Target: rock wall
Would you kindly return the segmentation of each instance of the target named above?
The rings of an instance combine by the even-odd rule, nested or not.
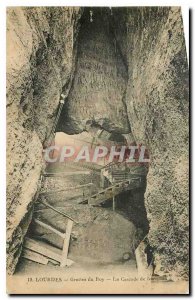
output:
[[[80,8],[68,8],[64,7],[60,8],[51,7],[33,8],[13,8],[7,8],[7,248],[7,269],[9,273],[13,272],[17,263],[21,250],[21,246],[29,224],[31,219],[33,201],[37,188],[37,184],[43,164],[42,159],[42,145],[49,135],[51,131],[55,118],[61,92],[67,94],[69,90],[73,75],[76,50],[76,43],[78,28],[78,23],[81,13]]]
[[[182,20],[180,7],[154,7],[152,8],[136,8],[120,9],[121,18],[124,20],[117,27],[118,13],[114,11],[113,22],[117,41],[125,44],[124,49],[128,64],[128,73],[129,77],[126,94],[126,100],[127,110],[132,132],[137,143],[142,143],[148,147],[151,161],[147,181],[147,188],[145,196],[145,203],[150,224],[149,237],[150,243],[155,249],[156,273],[160,275],[172,272],[172,278],[176,274],[183,277],[188,276],[188,248],[189,244],[188,225],[189,210],[188,169],[189,132],[188,123],[189,112],[188,79],[188,69]]]
[[[127,81],[127,69],[121,56],[110,27],[109,18],[109,8],[94,8],[91,10],[86,7],[81,19],[81,25],[78,42],[78,52],[75,76],[69,96],[63,111],[61,121],[58,130],[72,134],[81,132],[87,129],[87,125],[98,126],[109,131],[124,133],[129,133],[130,129],[124,101]],[[90,11],[93,13],[90,19]]]

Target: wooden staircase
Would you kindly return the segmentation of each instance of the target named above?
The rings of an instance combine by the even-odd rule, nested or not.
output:
[[[119,182],[124,181],[129,179],[128,176],[129,178],[129,174],[128,174],[124,171],[118,170],[114,170],[116,171],[112,171],[112,175],[113,181],[111,182]]]
[[[100,173],[101,171],[102,166],[95,163],[89,162],[91,163],[87,162],[82,162],[66,161],[62,162],[64,163],[59,163],[59,167],[60,169],[62,168],[63,170],[67,168],[67,169],[71,169],[75,170],[74,169],[78,171],[81,170],[89,170]]]
[[[63,246],[62,250],[61,250],[46,243],[37,239],[26,237],[24,242],[23,247],[22,257],[35,262],[42,264],[47,264],[50,262],[56,265],[60,265],[60,267],[64,267],[72,265],[74,262],[68,258],[68,252],[73,222],[77,222],[69,216],[51,205],[45,200],[39,200],[43,205],[50,209],[51,209],[66,218],[67,222],[66,227],[66,232],[64,233],[58,230],[52,226],[42,221],[35,218],[33,219],[33,223],[37,224],[51,232],[52,232],[59,236],[63,241]]]
[[[90,175],[91,173],[90,171],[86,171],[83,170],[79,171],[75,171],[59,172],[46,172],[42,175],[45,177],[60,177],[62,178],[66,176],[79,175]]]
[[[22,256],[30,260],[43,264],[47,264],[50,262],[56,265],[60,265],[62,267],[69,266],[74,262],[67,258],[73,222],[77,223],[72,217],[48,203],[46,199],[42,196],[55,193],[67,192],[73,190],[81,190],[86,187],[91,189],[90,196],[83,196],[82,201],[80,197],[76,199],[76,204],[87,204],[93,206],[99,206],[106,201],[113,200],[113,210],[115,210],[115,196],[119,195],[122,192],[145,187],[145,176],[140,174],[132,175],[123,164],[117,168],[116,163],[111,163],[103,167],[96,164],[67,162],[58,172],[54,172],[55,170],[51,168],[42,175],[44,179],[48,177],[59,178],[61,183],[61,179],[67,179],[67,177],[73,177],[75,181],[75,175],[81,175],[82,181],[86,176],[91,181],[92,172],[98,172],[102,181],[102,188],[97,193],[94,189],[92,190],[94,183],[90,182],[73,187],[71,186],[63,187],[57,190],[42,190],[40,193],[40,198],[37,199],[39,203],[56,212],[65,218],[66,226],[66,233],[61,232],[52,226],[34,217],[33,222],[38,225],[59,236],[63,241],[63,246],[62,250],[52,246],[38,239],[26,237],[24,244]],[[111,185],[105,188],[104,180],[105,178],[104,173],[105,169],[111,177],[110,181]]]
[[[114,197],[122,192],[138,188],[143,187],[143,185],[142,181],[140,177],[136,178],[134,178],[122,181],[114,184],[106,188],[99,191],[98,193],[94,194],[87,198],[83,200],[78,202],[80,204],[88,204],[93,206],[97,206],[104,202],[108,200],[112,200],[113,198]]]

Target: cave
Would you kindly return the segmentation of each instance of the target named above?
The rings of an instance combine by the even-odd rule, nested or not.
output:
[[[119,269],[126,267],[128,262],[130,270],[136,268],[135,249],[148,233],[149,227],[144,201],[144,194],[146,187],[146,166],[135,163],[131,165],[125,162],[117,164],[117,156],[115,161],[109,164],[109,156],[101,156],[93,163],[96,145],[111,145],[123,145],[127,144],[126,137],[120,133],[114,132],[109,132],[99,127],[90,123],[85,131],[75,134],[69,134],[61,132],[56,132],[54,141],[51,142],[52,146],[57,146],[59,150],[50,150],[51,157],[43,174],[42,178],[41,189],[38,198],[38,202],[35,203],[33,217],[27,233],[27,237],[36,241],[41,241],[59,249],[63,249],[63,240],[54,233],[37,222],[39,220],[61,232],[66,231],[66,219],[48,207],[43,205],[45,201],[61,212],[68,213],[75,221],[72,231],[69,247],[68,257],[84,270],[92,267],[96,270],[99,266],[112,268],[113,265]],[[100,203],[94,204],[90,204],[90,197],[102,192],[118,183],[123,182],[129,178],[142,179],[143,183],[128,190],[122,189],[115,193],[113,192],[114,197],[105,195]],[[60,149],[63,149],[63,145],[70,147],[75,147],[75,152],[70,155],[69,150],[62,161]],[[77,161],[80,151],[80,147],[89,148],[89,161],[83,156]],[[20,263],[18,269],[20,271],[24,263],[24,258],[20,267]],[[84,202],[87,197],[89,199],[88,203]]]
[[[16,58],[9,57],[7,70],[9,82],[7,89],[8,99],[7,109],[8,127],[8,155],[7,232],[7,269],[9,274],[23,272],[25,259],[24,251],[25,239],[35,238],[61,250],[63,246],[61,238],[56,238],[54,233],[48,233],[48,228],[43,228],[33,220],[41,220],[58,232],[65,232],[67,224],[63,222],[64,216],[58,214],[43,203],[48,204],[74,219],[69,248],[69,258],[85,267],[89,265],[117,265],[136,270],[140,262],[136,256],[135,250],[144,245],[142,253],[151,276],[165,277],[173,280],[176,273],[179,278],[188,278],[188,193],[187,189],[188,155],[186,146],[188,139],[188,69],[180,7],[101,7],[71,8],[65,7],[37,8],[8,8],[8,41],[16,44]],[[52,163],[44,162],[43,151],[52,146],[51,157],[55,158],[57,145],[63,146],[63,143],[74,146],[84,145],[89,148],[89,158],[97,147],[128,146],[140,148],[144,146],[149,153],[150,163],[134,163],[129,165],[122,161],[119,165],[108,167],[107,154],[96,163],[79,161],[76,166],[71,160]],[[118,192],[98,202],[96,194],[113,186]],[[19,27],[22,22],[29,29],[25,31]],[[20,44],[18,36],[27,43]],[[134,187],[129,190],[130,183],[131,178]],[[115,179],[120,176],[123,171],[123,179]],[[8,52],[12,50],[8,43]],[[11,159],[15,148],[15,157]],[[19,80],[15,81],[17,72]],[[111,182],[110,175],[114,178]]]

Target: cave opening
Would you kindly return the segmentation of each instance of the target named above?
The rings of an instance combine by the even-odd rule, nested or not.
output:
[[[75,155],[72,155],[70,161],[65,158],[63,162],[48,163],[45,172],[46,177],[44,179],[38,201],[35,206],[32,222],[27,235],[31,239],[47,244],[47,247],[53,247],[60,250],[63,249],[63,239],[57,235],[55,231],[51,233],[51,228],[45,227],[40,222],[40,221],[60,232],[66,232],[67,225],[67,221],[64,216],[44,205],[45,202],[58,211],[66,214],[75,221],[72,230],[69,244],[68,259],[85,269],[91,265],[98,266],[107,266],[118,265],[121,267],[129,265],[130,269],[136,269],[135,250],[139,243],[147,235],[149,227],[144,202],[144,194],[146,186],[146,173],[145,166],[139,165],[128,166],[124,163],[117,164],[115,160],[111,166],[106,157],[102,157],[95,163],[88,161],[82,160],[74,162]],[[127,142],[125,135],[114,133],[110,133],[100,128],[91,126],[88,130],[81,133],[72,135],[61,132],[56,132],[54,145],[62,147],[66,145],[75,147],[77,153],[83,145],[88,147],[90,152],[94,152],[97,146],[104,145],[117,145],[119,147]],[[138,178],[142,177],[142,184],[134,187],[130,190],[124,186],[118,190],[112,190],[112,194],[106,194],[107,189],[112,188],[123,182],[129,178]],[[97,197],[94,203],[89,203],[95,194]],[[59,154],[53,150],[52,159]],[[53,260],[49,261],[55,265],[57,261]]]
[[[32,239],[56,248],[57,252],[63,248],[63,234],[67,232],[68,222],[63,213],[72,218],[74,222],[69,243],[67,265],[71,260],[85,267],[91,264],[98,265],[108,265],[117,264],[121,266],[128,263],[131,268],[136,268],[135,249],[148,233],[149,227],[144,201],[144,195],[146,187],[146,177],[148,169],[145,165],[138,163],[130,165],[123,161],[119,164],[114,160],[111,164],[106,155],[94,162],[92,158],[97,147],[105,146],[110,149],[114,145],[119,151],[123,145],[136,145],[130,129],[130,125],[124,100],[127,82],[127,67],[124,54],[119,47],[115,36],[116,24],[112,22],[115,12],[108,8],[104,9],[98,8],[85,8],[80,21],[80,29],[78,37],[76,62],[74,74],[69,92],[60,111],[59,118],[55,123],[55,138],[51,144],[60,148],[67,146],[74,148],[74,155],[59,162],[58,149],[54,149],[50,154],[52,159],[58,158],[54,163],[48,163],[42,177],[42,186],[34,210],[33,219],[27,235],[29,239]],[[76,156],[83,146],[87,147],[90,161],[79,160],[75,162]],[[48,261],[54,265],[60,263],[55,256]],[[40,247],[29,244],[29,249],[31,246]]]

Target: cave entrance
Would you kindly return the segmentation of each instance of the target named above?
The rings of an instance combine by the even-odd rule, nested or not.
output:
[[[65,85],[63,92],[65,96],[57,113],[57,117],[52,132],[56,132],[54,146],[59,146],[50,153],[53,163],[48,163],[43,176],[43,184],[35,208],[32,224],[28,234],[30,238],[54,247],[58,253],[64,248],[64,235],[69,227],[68,233],[70,238],[68,245],[65,249],[69,259],[85,268],[91,264],[96,265],[110,265],[117,264],[122,268],[126,262],[136,268],[135,257],[135,248],[148,232],[148,223],[144,203],[144,194],[146,186],[146,177],[147,171],[143,165],[130,165],[122,160],[119,164],[117,158],[110,161],[111,147],[116,146],[118,151],[124,146],[133,142],[125,103],[125,98],[128,76],[126,60],[115,33],[113,13],[109,8],[85,8],[80,21],[80,30],[78,36],[78,43],[75,70],[73,79],[68,81],[69,90]],[[110,150],[96,160],[94,154],[98,146],[104,146]],[[73,226],[68,226],[68,220],[73,220]],[[50,262],[57,263],[55,257]],[[84,152],[80,152],[82,147],[85,147]],[[68,153],[64,146],[68,146]]]
[[[71,231],[68,254],[68,261],[73,261],[84,268],[92,264],[95,266],[102,265],[113,265],[117,264],[121,267],[127,264],[136,269],[136,265],[134,251],[139,243],[148,232],[148,223],[144,203],[144,194],[146,186],[146,176],[145,169],[141,166],[127,166],[124,162],[120,163],[115,161],[108,163],[105,157],[96,162],[81,160],[77,162],[66,159],[62,162],[49,163],[46,169],[42,189],[39,195],[39,200],[35,207],[33,220],[28,233],[29,238],[54,247],[58,250],[63,248],[63,240],[62,236],[56,235],[56,231],[62,233],[67,231],[67,221],[64,214],[71,218],[74,222]],[[55,134],[55,145],[62,147],[66,145],[73,147],[78,151],[83,146],[87,147],[90,151],[95,152],[96,146],[105,145],[111,145],[115,144],[119,147],[127,142],[126,138],[123,134],[110,133],[100,128],[91,128],[88,132],[84,132],[74,135],[68,135],[61,132]],[[137,185],[137,178],[141,179],[142,183]],[[53,159],[58,153],[52,152]],[[48,203],[51,206],[46,206],[42,203]],[[54,259],[49,261],[58,264]],[[76,159],[73,154],[72,158]],[[59,210],[62,214],[58,214]],[[44,226],[40,222],[48,226]]]

